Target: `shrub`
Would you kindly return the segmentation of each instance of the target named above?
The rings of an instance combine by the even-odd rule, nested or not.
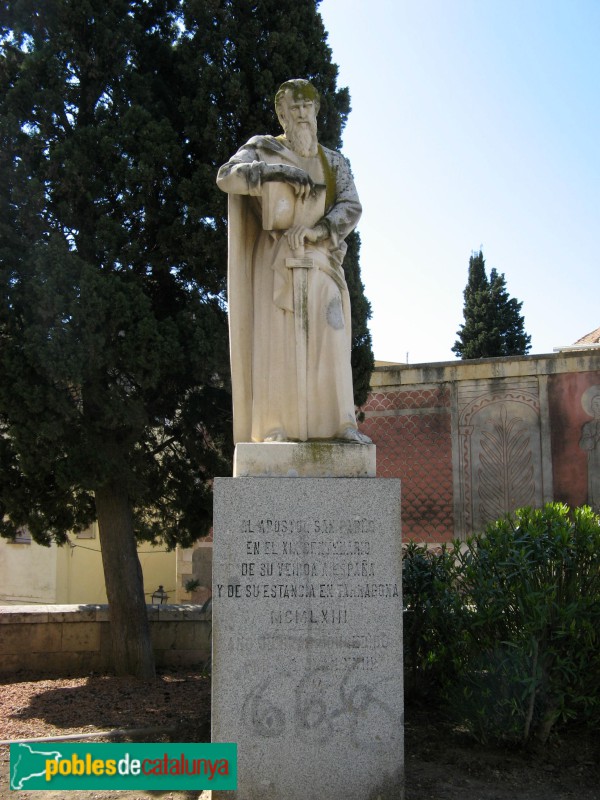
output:
[[[598,715],[600,692],[600,520],[587,506],[570,511],[565,505],[554,503],[537,510],[526,508],[487,526],[486,531],[453,550],[457,561],[455,591],[461,593],[468,622],[463,626],[465,657],[450,695],[463,720],[479,739],[504,738],[526,741],[533,737],[544,742],[557,721],[583,714]]]
[[[456,572],[457,566],[453,553],[444,546],[433,550],[428,549],[426,545],[418,545],[414,542],[409,542],[403,553],[404,648],[405,670],[408,689],[413,696],[431,693],[453,678],[456,653],[461,648],[462,604],[456,589]]]

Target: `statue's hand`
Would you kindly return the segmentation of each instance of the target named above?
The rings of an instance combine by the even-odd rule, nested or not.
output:
[[[294,251],[303,247],[306,241],[314,243],[321,240],[326,237],[327,231],[323,225],[319,224],[312,228],[301,225],[294,226],[286,231],[285,235],[288,241],[290,248]]]
[[[281,181],[287,183],[293,188],[295,195],[300,197],[304,202],[310,195],[315,193],[315,184],[311,178],[305,170],[290,165],[280,164],[263,164],[261,172],[263,181]]]

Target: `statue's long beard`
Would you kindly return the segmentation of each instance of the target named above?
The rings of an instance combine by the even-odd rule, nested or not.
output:
[[[303,157],[312,157],[316,156],[318,151],[317,130],[316,121],[309,120],[307,124],[289,124],[285,131],[285,135],[295,153]]]

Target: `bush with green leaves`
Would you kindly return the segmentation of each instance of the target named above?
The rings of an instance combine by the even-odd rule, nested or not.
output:
[[[598,718],[600,705],[600,519],[588,506],[572,510],[556,502],[539,509],[524,508],[488,526],[484,532],[455,547],[457,583],[456,590],[462,597],[468,620],[464,627],[463,658],[457,679],[449,693],[455,710],[478,739],[546,740],[557,721],[587,715],[589,719]]]
[[[557,722],[576,718],[594,726],[600,725],[600,517],[588,507],[573,509],[554,502],[539,509],[524,508],[488,525],[483,532],[465,541],[432,550],[411,541],[405,549],[403,564],[404,622],[404,648],[408,696],[436,695],[446,702],[451,716],[481,741],[497,740],[545,742]]]
[[[409,541],[403,555],[404,643],[404,654],[407,689],[413,697],[437,691],[444,682],[448,682],[454,674],[454,663],[462,638],[463,607],[456,589],[456,578],[457,564],[452,551],[443,546],[435,549]]]

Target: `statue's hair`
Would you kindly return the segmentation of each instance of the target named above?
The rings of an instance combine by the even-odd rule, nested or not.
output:
[[[320,104],[320,97],[318,92],[314,85],[307,80],[298,78],[289,80],[283,83],[279,88],[275,97],[275,109],[279,118],[281,115],[281,106],[286,93],[289,90],[294,95],[298,94],[303,97],[312,100],[318,112]]]

